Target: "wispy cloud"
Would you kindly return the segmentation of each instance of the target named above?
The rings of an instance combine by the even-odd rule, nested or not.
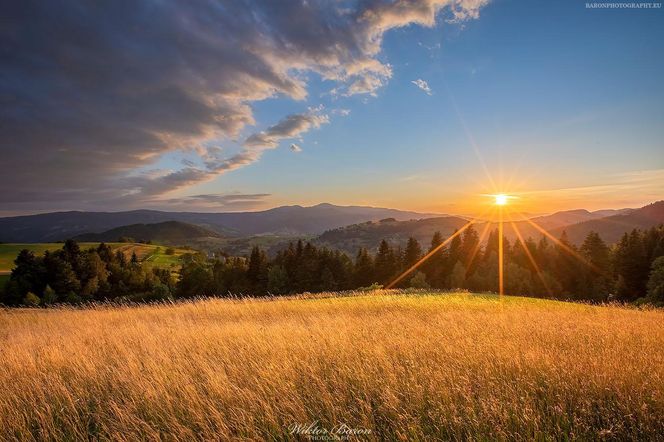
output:
[[[329,123],[329,116],[323,112],[323,107],[311,108],[305,113],[289,115],[274,125],[265,130],[251,135],[245,141],[243,145],[247,147],[270,148],[276,147],[281,140],[291,138],[297,137],[306,132],[312,128],[319,128],[321,125]]]
[[[247,210],[262,207],[271,194],[265,193],[252,194],[232,193],[224,194],[202,194],[163,199],[158,199],[146,202],[152,204],[162,208],[173,209],[183,208],[187,210]]]
[[[608,175],[600,182],[590,185],[549,189],[544,189],[525,192],[519,194],[531,200],[555,200],[557,204],[573,207],[585,207],[594,201],[600,202],[603,208],[607,203],[617,208],[623,205],[645,204],[659,200],[664,199],[664,169],[655,169],[624,172]]]
[[[432,95],[432,91],[426,81],[421,79],[417,79],[410,82],[419,88],[419,89],[423,91],[428,95]]]

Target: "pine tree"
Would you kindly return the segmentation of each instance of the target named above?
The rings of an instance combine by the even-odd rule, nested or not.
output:
[[[436,231],[432,238],[428,252],[429,253],[436,249],[439,249],[429,257],[422,267],[422,271],[425,273],[427,281],[432,287],[439,288],[443,288],[445,281],[448,272],[446,268],[447,260],[445,247],[439,247],[443,242],[442,234],[438,231]]]
[[[555,246],[552,265],[554,276],[560,283],[562,290],[561,296],[564,298],[574,299],[578,299],[582,297],[580,283],[582,278],[579,269],[583,264],[576,255],[577,252],[575,248],[569,241],[566,233],[564,230],[558,242]]]
[[[460,253],[462,262],[466,270],[468,276],[473,274],[477,265],[476,258],[479,246],[479,236],[472,224],[463,232],[463,236]]]
[[[582,286],[584,299],[603,300],[608,297],[610,288],[610,281],[607,276],[610,269],[610,262],[609,249],[606,244],[596,232],[591,231],[586,237],[580,249],[581,254],[589,265],[583,267],[583,279]]]
[[[353,280],[355,288],[371,286],[375,281],[373,271],[373,263],[371,258],[366,249],[367,248],[360,248],[357,255],[354,268],[354,278]]]
[[[462,259],[461,253],[462,241],[460,235],[456,235],[457,230],[454,231],[455,236],[450,243],[449,250],[447,258],[448,258],[448,262],[447,266],[453,271],[453,269],[457,262]]]
[[[457,261],[454,266],[452,272],[450,276],[450,287],[453,289],[459,289],[464,288],[465,282],[466,270],[465,266],[460,262],[462,261]]]
[[[266,294],[268,278],[268,259],[266,254],[258,246],[254,246],[251,251],[248,264],[247,273],[247,278],[251,287],[252,292],[257,295]]]
[[[664,305],[664,256],[660,256],[653,262],[648,282],[647,284],[648,292],[647,300],[652,303],[658,305]]]
[[[397,258],[394,251],[387,241],[383,239],[380,244],[375,259],[375,274],[377,282],[383,285],[387,285],[397,276],[398,266]]]
[[[635,229],[630,234],[625,233],[618,244],[614,256],[614,269],[618,283],[616,286],[616,294],[619,299],[626,301],[633,301],[646,294],[646,285],[650,268],[643,242],[641,232]]]
[[[283,294],[288,293],[288,275],[285,269],[280,265],[274,265],[269,268],[268,274],[268,283],[267,287],[270,294]]]
[[[422,256],[422,250],[420,244],[415,238],[411,237],[407,240],[407,244],[404,253],[404,266],[407,270],[409,268],[419,261]]]

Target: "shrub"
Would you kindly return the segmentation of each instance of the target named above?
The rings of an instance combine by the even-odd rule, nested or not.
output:
[[[40,304],[41,300],[38,296],[31,292],[28,292],[24,298],[23,299],[23,304],[27,306],[34,307],[38,306]]]

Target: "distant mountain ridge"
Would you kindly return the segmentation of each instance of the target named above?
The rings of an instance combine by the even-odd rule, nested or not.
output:
[[[101,233],[114,228],[136,224],[151,224],[169,221],[177,221],[201,226],[226,236],[243,236],[273,233],[286,234],[319,234],[327,230],[355,223],[392,217],[398,220],[419,219],[437,215],[391,209],[359,206],[338,206],[330,204],[320,204],[312,207],[292,206],[283,206],[263,211],[251,212],[208,213],[186,212],[169,212],[149,210],[139,210],[120,212],[83,212],[75,211],[0,218],[0,242],[24,242],[29,243],[58,241],[89,233]]]
[[[624,233],[635,228],[644,229],[664,223],[664,200],[639,209],[615,209],[591,212],[583,209],[557,212],[550,215],[533,217],[529,221],[510,221],[507,216],[503,234],[512,242],[518,238],[517,231],[525,239],[530,237],[537,240],[544,235],[532,224],[536,224],[556,237],[560,237],[563,231],[567,232],[569,239],[576,244],[581,244],[590,231],[595,231],[609,244],[617,242]],[[447,216],[424,219],[405,221],[387,220],[357,224],[330,230],[319,236],[315,241],[320,244],[343,250],[349,253],[355,253],[360,246],[374,251],[383,238],[395,245],[404,245],[410,236],[416,239],[427,249],[434,232],[439,231],[445,238],[467,223],[466,218]],[[475,229],[480,233],[487,228],[487,222],[476,222]],[[499,226],[493,221],[488,227],[491,231]]]
[[[609,209],[594,211],[590,211],[583,209],[577,209],[573,210],[561,211],[552,214],[529,218],[547,230],[579,223],[602,218],[609,216],[624,214],[629,213],[635,209]]]
[[[148,241],[165,244],[178,245],[184,244],[196,238],[219,238],[223,237],[219,233],[203,227],[187,223],[176,221],[167,221],[165,222],[150,224],[136,224],[119,227],[100,233],[89,233],[76,236],[74,239],[85,242],[112,242],[120,240],[122,238],[131,238],[135,241]]]
[[[411,235],[426,245],[436,230],[447,236],[467,222],[467,218],[458,216],[445,216],[392,209],[357,206],[338,206],[330,204],[321,204],[311,207],[287,206],[256,212],[220,213],[168,212],[148,210],[139,210],[123,212],[60,212],[36,215],[0,218],[0,242],[50,242],[73,238],[90,241],[115,241],[121,236],[147,240],[186,244],[192,244],[191,238],[210,238],[206,243],[222,245],[234,240],[262,235],[281,237],[314,237],[316,242],[354,253],[359,246],[374,248],[383,237],[395,243],[404,243]],[[558,237],[564,229],[572,242],[579,244],[591,230],[596,231],[609,243],[615,243],[624,232],[637,228],[645,228],[664,223],[664,200],[638,209],[601,210],[592,212],[582,209],[557,212],[549,215],[533,217],[531,221]],[[511,241],[516,238],[515,225],[524,238],[538,238],[542,235],[529,221],[515,221],[505,224],[505,234]],[[476,228],[481,232],[487,223],[477,223]]]
[[[664,200],[647,205],[641,208],[628,211],[610,216],[587,221],[563,227],[558,227],[550,232],[557,237],[565,231],[570,241],[577,244],[581,243],[590,231],[596,231],[608,243],[614,243],[618,241],[624,233],[636,229],[645,229],[662,224],[664,224]]]

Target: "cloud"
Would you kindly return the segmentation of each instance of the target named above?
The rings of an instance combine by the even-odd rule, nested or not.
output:
[[[217,145],[237,138],[247,126],[256,124],[251,103],[279,96],[301,101],[308,99],[307,74],[312,73],[333,82],[340,95],[375,95],[392,77],[391,66],[379,59],[384,32],[412,24],[432,26],[439,11],[446,7],[455,20],[475,19],[484,0],[372,0],[353,3],[351,8],[341,9],[336,1],[268,2],[162,0],[157,3],[122,0],[86,2],[22,0],[3,8],[0,97],[0,136],[4,169],[0,181],[0,205],[39,209],[57,201],[60,206],[84,207],[104,201],[106,205],[136,203],[199,183],[257,160],[264,149],[273,148],[278,141],[326,123],[323,114],[285,120],[246,139],[243,151],[225,159],[207,147],[213,139]],[[180,170],[139,173],[166,153],[180,151],[199,155],[205,167],[195,167],[196,162],[185,162]]]
[[[308,112],[301,114],[293,114],[288,116],[276,124],[261,132],[253,134],[245,140],[244,146],[248,147],[271,148],[275,148],[282,139],[293,138],[298,136],[306,132],[312,128],[319,128],[321,125],[329,123],[329,116],[325,114],[321,113],[323,107],[309,109]]]
[[[351,110],[349,109],[334,109],[333,111],[332,109],[332,114],[343,116],[348,116],[351,114]]]
[[[162,208],[171,209],[182,207],[188,210],[209,210],[213,209],[234,210],[244,210],[255,209],[261,207],[271,195],[266,193],[251,194],[231,193],[226,194],[203,194],[156,200],[147,203],[155,204]]]
[[[208,176],[214,176],[219,173],[237,169],[259,160],[265,150],[276,148],[281,140],[299,137],[311,129],[329,123],[329,116],[323,112],[324,107],[320,106],[315,108],[309,108],[307,112],[300,114],[292,114],[287,116],[279,122],[263,131],[252,134],[243,143],[243,150],[228,158],[209,157],[206,163]]]
[[[421,79],[411,81],[412,85],[413,84],[423,91],[428,95],[432,95],[432,91],[426,81]]]
[[[290,150],[293,152],[297,153],[302,152],[302,148],[298,145],[293,143],[293,144],[290,145]]]

